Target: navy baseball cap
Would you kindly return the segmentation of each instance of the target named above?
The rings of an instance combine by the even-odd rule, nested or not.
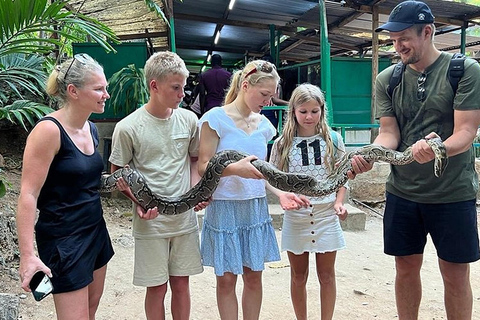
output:
[[[429,24],[434,22],[434,17],[429,7],[425,3],[418,1],[409,1],[411,0],[402,2],[395,7],[390,14],[388,22],[384,24],[375,30],[375,32],[379,32],[383,30],[394,32],[399,32],[411,27],[416,24]]]

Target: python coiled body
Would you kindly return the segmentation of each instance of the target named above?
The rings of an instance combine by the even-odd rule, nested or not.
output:
[[[126,181],[139,204],[145,209],[157,207],[160,214],[170,215],[182,213],[194,208],[197,204],[210,198],[217,186],[223,171],[229,164],[236,162],[248,156],[248,154],[232,150],[227,150],[216,153],[209,162],[203,177],[194,187],[184,194],[178,197],[166,197],[154,194],[148,186],[143,176],[137,171],[128,167],[119,169],[109,175],[102,176],[101,187],[101,192],[112,192],[116,187],[116,181],[121,177]],[[320,181],[310,175],[286,173],[279,170],[267,162],[259,159],[252,161],[253,165],[260,171],[271,185],[283,191],[315,197],[324,196],[335,192],[348,181],[347,172],[352,169],[351,162],[352,156],[361,155],[368,161],[381,161],[396,165],[405,165],[414,161],[411,146],[401,153],[378,145],[367,145],[346,154],[340,161],[333,172],[324,180]],[[438,178],[443,174],[448,160],[445,147],[439,138],[427,140],[435,154],[434,173]]]

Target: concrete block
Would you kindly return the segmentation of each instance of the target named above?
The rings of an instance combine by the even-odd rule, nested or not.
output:
[[[345,204],[345,208],[346,207],[348,212],[348,216],[346,220],[342,221],[340,221],[341,226],[344,231],[363,231],[365,230],[366,220],[366,213],[356,207],[353,206],[349,204]]]

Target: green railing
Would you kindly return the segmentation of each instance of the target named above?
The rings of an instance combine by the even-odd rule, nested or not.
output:
[[[284,114],[288,109],[288,106],[265,106],[261,109],[267,111],[278,111],[278,119],[277,130],[279,136],[281,134],[283,130]],[[268,142],[269,144],[273,144],[275,138]]]
[[[379,123],[374,123],[376,124],[332,124],[331,127],[333,129],[340,132],[341,135],[346,147],[360,147],[368,144],[370,143],[350,143],[346,141],[346,131],[371,131],[371,129],[375,128],[379,128]]]

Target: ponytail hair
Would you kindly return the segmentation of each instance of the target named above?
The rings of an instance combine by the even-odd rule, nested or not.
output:
[[[65,104],[67,100],[67,85],[72,84],[79,88],[83,87],[87,81],[88,77],[94,72],[103,72],[103,67],[95,60],[87,54],[81,53],[82,54],[77,54],[73,57],[58,65],[56,65],[50,74],[46,86],[46,93],[60,102],[61,106]]]
[[[225,98],[225,104],[228,104],[234,101],[238,95],[242,84],[245,80],[253,86],[257,85],[260,82],[267,80],[274,80],[278,85],[280,78],[276,70],[276,66],[267,61],[261,60],[255,60],[250,62],[242,69],[235,72],[232,76],[231,83]]]

